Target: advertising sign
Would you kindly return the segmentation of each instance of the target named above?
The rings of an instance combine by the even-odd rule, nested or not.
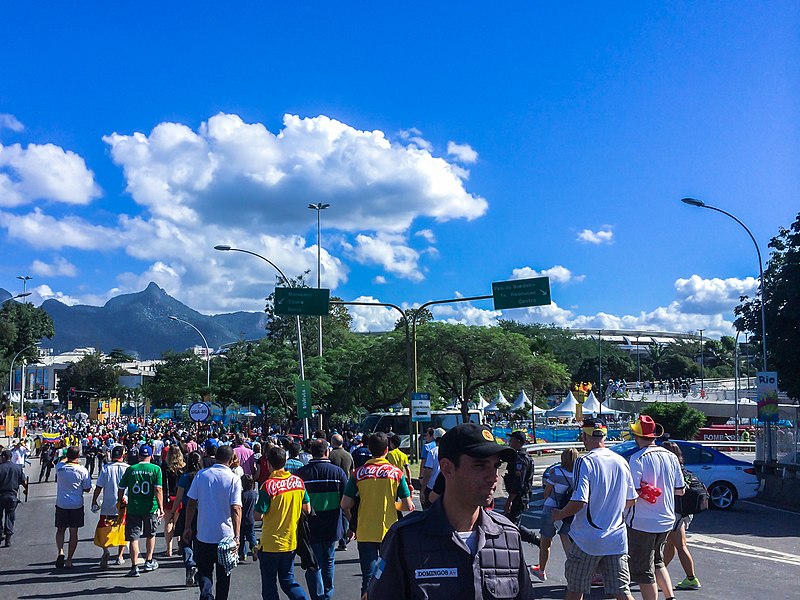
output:
[[[779,413],[778,398],[778,376],[777,372],[757,372],[757,401],[758,419],[763,422],[777,422]]]

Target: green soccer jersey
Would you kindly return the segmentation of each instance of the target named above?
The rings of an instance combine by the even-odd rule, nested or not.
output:
[[[119,487],[127,489],[128,501],[128,513],[134,515],[146,515],[155,513],[158,509],[158,504],[155,497],[155,488],[162,486],[162,470],[159,466],[146,462],[134,464],[127,469],[120,480]]]

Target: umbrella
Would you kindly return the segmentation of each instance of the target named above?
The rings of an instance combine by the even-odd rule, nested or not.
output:
[[[88,419],[89,417],[89,415],[87,413],[83,412],[79,412],[75,414],[75,418],[81,420]]]

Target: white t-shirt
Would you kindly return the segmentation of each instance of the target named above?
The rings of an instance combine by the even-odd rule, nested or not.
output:
[[[430,449],[425,459],[424,467],[432,469],[432,473],[427,483],[427,488],[432,490],[434,486],[437,477],[440,471],[439,458],[438,459],[439,446],[437,445]]]
[[[234,535],[231,516],[231,505],[242,505],[242,488],[241,479],[226,465],[216,464],[198,472],[194,478],[187,494],[189,498],[197,501],[197,526],[196,539],[204,543],[217,544],[224,538]]]
[[[13,450],[12,455],[12,461],[16,464],[21,466],[24,468],[26,459],[31,453],[29,449],[25,446],[21,446],[18,448]]]
[[[626,522],[629,527],[639,531],[651,533],[661,533],[670,531],[674,525],[675,517],[674,490],[683,488],[685,485],[679,462],[675,454],[657,446],[649,446],[634,453],[629,461],[635,488],[638,490],[644,482],[662,490],[654,505],[639,497],[634,506],[626,510]]]
[[[572,500],[587,503],[576,515],[570,529],[570,536],[580,549],[593,556],[619,555],[627,552],[627,536],[625,522],[623,516],[626,501],[636,499],[636,493],[628,464],[624,458],[607,448],[596,448],[577,460],[573,471],[575,484]]]
[[[160,458],[164,447],[164,443],[163,440],[157,438],[152,441],[153,456]]]
[[[553,490],[545,500],[544,507],[558,508],[558,501],[568,490],[574,486],[574,481],[573,472],[570,472],[559,463],[548,467],[543,476],[543,485],[549,484],[553,486]]]
[[[125,471],[130,466],[124,462],[113,462],[106,465],[102,468],[97,480],[96,485],[103,489],[103,494],[100,514],[104,516],[115,516],[119,513],[116,506],[119,487],[119,483]]]
[[[92,486],[87,470],[83,466],[73,463],[59,462],[56,466],[57,494],[56,499],[56,506],[63,509],[77,509],[83,507],[83,493],[90,491]]]

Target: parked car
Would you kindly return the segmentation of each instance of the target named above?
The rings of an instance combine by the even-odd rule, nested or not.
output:
[[[735,459],[715,449],[691,442],[679,440],[672,440],[679,446],[683,455],[684,466],[695,474],[709,491],[710,506],[724,511],[732,508],[737,500],[753,498],[757,494],[759,483],[752,464]],[[628,460],[638,449],[634,439],[611,446],[612,450],[618,453]]]

